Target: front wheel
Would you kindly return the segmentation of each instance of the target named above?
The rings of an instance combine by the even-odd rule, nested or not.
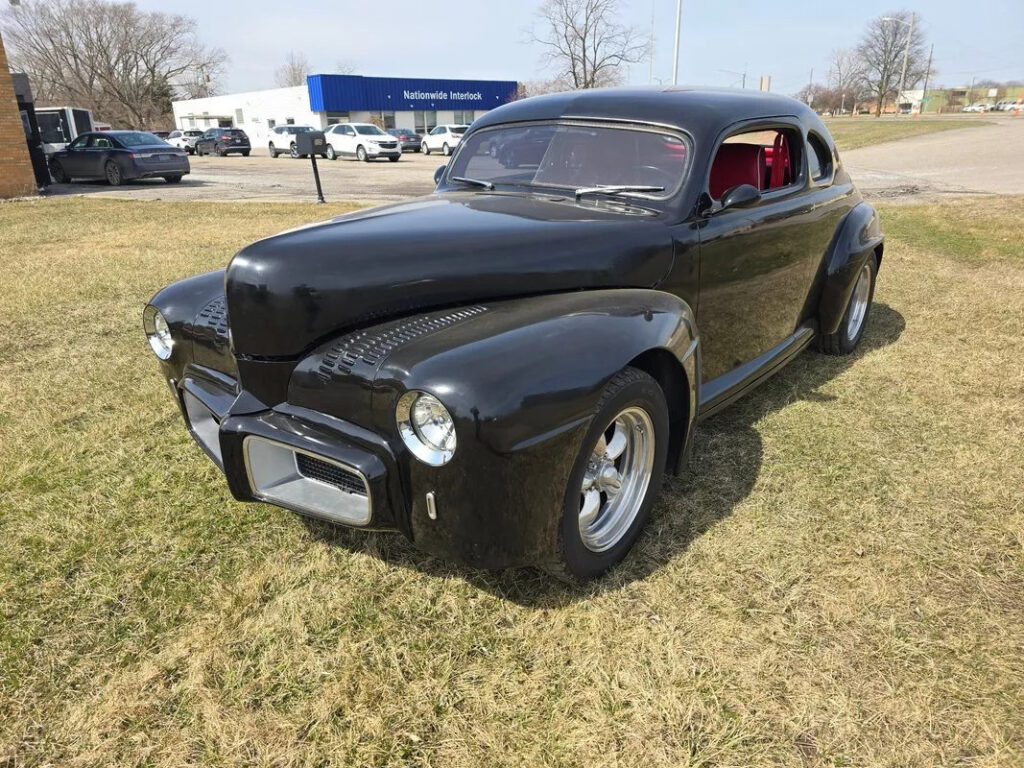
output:
[[[648,517],[662,483],[667,455],[669,428],[668,408],[662,389],[649,374],[628,366],[613,377],[606,386],[569,477],[554,559],[544,566],[555,575],[572,581],[595,578],[622,560],[632,547]]]
[[[369,158],[364,147],[360,144],[357,148],[356,153],[357,160],[364,162],[368,162]]]
[[[275,148],[273,143],[271,142],[268,147],[270,157],[273,159],[277,158],[279,154]]]
[[[837,355],[847,355],[853,352],[864,333],[873,299],[878,266],[876,254],[872,253],[859,272],[839,329],[833,334],[819,336],[816,342],[817,348],[826,354]]]
[[[444,156],[448,156],[451,154],[451,150],[448,144],[444,143],[442,147],[442,153]]]
[[[105,176],[107,181],[110,186],[118,186],[122,184],[123,180],[123,175],[120,167],[115,161],[107,161],[105,168]]]
[[[67,183],[69,179],[59,161],[53,160],[50,164],[49,171],[50,169],[50,174],[54,182],[58,184]]]
[[[393,163],[398,162],[401,158],[400,154],[399,156],[391,156],[389,157],[389,161]]]
[[[328,143],[326,150],[325,156],[327,160],[333,161],[337,159],[337,155],[332,145]]]
[[[426,155],[430,155],[431,151],[429,147],[425,141],[421,145],[421,152]]]
[[[292,142],[290,145],[290,155],[294,158],[298,158],[299,156],[296,143]]]

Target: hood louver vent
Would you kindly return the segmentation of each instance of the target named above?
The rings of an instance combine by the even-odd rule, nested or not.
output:
[[[317,374],[326,382],[334,376],[350,374],[355,365],[361,362],[371,366],[376,366],[395,350],[404,344],[486,312],[486,306],[471,306],[444,313],[404,319],[371,329],[352,333],[342,338],[326,352]]]

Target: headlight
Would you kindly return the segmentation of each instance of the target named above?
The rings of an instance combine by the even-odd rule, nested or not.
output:
[[[396,420],[401,437],[411,452],[420,460],[432,466],[441,466],[448,462],[454,454],[456,446],[455,426],[450,414],[439,400],[431,394],[413,391],[405,394],[400,398],[396,410]]]
[[[154,353],[162,360],[167,360],[171,355],[173,342],[167,321],[157,309],[151,305],[147,305],[143,314],[144,329]]]

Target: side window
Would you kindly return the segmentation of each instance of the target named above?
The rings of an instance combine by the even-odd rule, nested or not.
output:
[[[803,145],[800,132],[788,127],[744,131],[727,137],[717,151],[709,176],[708,191],[712,198],[719,200],[730,188],[745,184],[753,186],[763,192],[774,191],[797,183],[801,177],[801,160]]]
[[[816,182],[824,181],[830,178],[832,174],[832,160],[831,153],[823,140],[817,134],[811,133],[808,136],[809,151],[807,153],[809,174],[811,179]]]
[[[90,148],[111,148],[112,144],[109,138],[94,135],[89,144]]]
[[[74,150],[81,149],[86,146],[89,136],[80,136],[74,140],[66,147],[70,150]]]

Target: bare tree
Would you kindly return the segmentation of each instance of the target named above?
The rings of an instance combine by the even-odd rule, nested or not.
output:
[[[0,19],[13,67],[29,73],[40,102],[64,102],[91,109],[99,119],[121,126],[140,128],[164,127],[171,114],[171,100],[190,91],[189,84],[202,81],[211,92],[227,58],[221,50],[205,48],[198,40],[196,21],[186,16],[139,11],[132,2],[105,2],[101,0],[24,0],[21,4],[10,6]]]
[[[909,88],[922,80],[927,66],[927,53],[919,17],[911,38],[909,24],[911,13],[907,11],[898,11],[885,14],[870,21],[856,50],[863,69],[863,76],[868,89],[875,100],[875,115],[879,116],[887,99],[899,95],[895,93],[899,86],[905,51],[909,51],[905,87]]]
[[[623,78],[621,65],[639,62],[647,56],[650,44],[649,37],[634,26],[628,26],[619,22],[619,0],[545,0],[537,12],[541,27],[539,32],[531,30],[530,39],[544,47],[544,60],[555,70],[556,78],[570,88],[579,89],[595,88],[618,84]]]
[[[306,81],[306,76],[311,68],[308,60],[302,52],[289,51],[284,64],[275,71],[275,81],[279,87],[288,87],[304,85]]]
[[[340,60],[335,63],[334,74],[351,75],[356,73],[356,68],[354,64],[347,60]]]
[[[855,103],[866,97],[868,89],[865,78],[864,69],[864,64],[856,50],[848,48],[841,48],[832,51],[827,75],[829,88],[840,95],[840,105],[848,105],[852,108]]]

